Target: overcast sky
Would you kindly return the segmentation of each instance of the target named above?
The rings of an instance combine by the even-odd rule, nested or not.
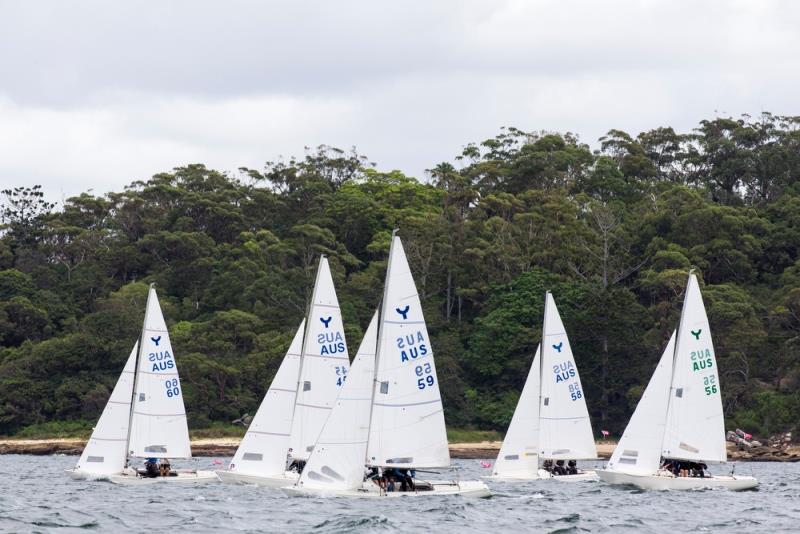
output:
[[[227,172],[244,166],[261,169],[265,161],[302,153],[305,145],[355,146],[384,170],[398,169],[418,177],[438,162],[452,160],[466,143],[493,137],[501,126],[574,132],[591,145],[611,127],[634,133],[667,124],[686,132],[704,118],[745,113],[800,114],[800,2],[790,0],[710,1],[455,0],[451,1],[185,1],[117,2],[0,0],[0,186],[43,184],[52,201],[90,189],[97,195],[180,165],[198,161]]]

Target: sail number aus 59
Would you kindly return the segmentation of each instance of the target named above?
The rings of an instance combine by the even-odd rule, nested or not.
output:
[[[432,368],[430,363],[426,363],[423,365],[417,365],[415,368],[415,374],[419,377],[417,383],[418,389],[422,390],[428,387],[433,386],[435,382],[434,378],[432,374]]]

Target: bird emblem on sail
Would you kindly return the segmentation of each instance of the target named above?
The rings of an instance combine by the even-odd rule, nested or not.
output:
[[[324,325],[326,329],[329,327],[329,323],[331,322],[332,318],[332,316],[329,316],[327,319],[322,317],[320,317],[320,320]]]
[[[410,309],[410,305],[406,305],[406,307],[402,309],[398,308],[396,308],[396,312],[401,315],[402,315],[404,321],[405,320],[407,319],[407,315]]]
[[[563,345],[563,341],[556,345],[554,344],[551,346],[560,353],[562,349]]]
[[[693,336],[694,336],[696,340],[699,340],[700,335],[702,331],[702,329],[700,329],[696,331],[690,331]]]
[[[151,337],[150,339],[154,342],[156,346],[158,346],[161,339],[161,336],[156,336],[158,337]]]

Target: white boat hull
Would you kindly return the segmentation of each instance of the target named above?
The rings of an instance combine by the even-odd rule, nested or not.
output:
[[[172,470],[178,476],[155,477],[151,478],[139,476],[133,469],[128,469],[123,472],[106,476],[105,478],[114,483],[122,485],[138,485],[159,484],[163,483],[167,484],[201,484],[219,481],[218,476],[212,471],[196,470]]]
[[[543,469],[539,469],[535,475],[521,473],[512,475],[494,475],[481,478],[491,479],[490,480],[506,482],[521,482],[535,480],[555,480],[561,482],[574,482],[597,481],[598,477],[596,472],[592,470],[588,470],[574,475],[563,475],[555,476]]]
[[[66,469],[65,472],[68,476],[74,480],[109,480],[109,477],[113,474],[104,474],[92,473],[84,471],[79,469],[74,468],[72,469]]]
[[[430,490],[402,492],[398,491],[384,492],[373,482],[365,482],[359,490],[336,490],[305,488],[294,486],[285,487],[284,491],[291,495],[299,496],[348,497],[381,498],[387,497],[391,498],[400,497],[417,498],[456,495],[467,497],[485,498],[492,496],[489,488],[482,481],[426,481],[434,488]]]
[[[731,490],[743,490],[755,488],[758,484],[758,480],[750,476],[722,476],[694,477],[676,477],[670,474],[639,475],[600,469],[597,473],[601,481],[612,484],[626,484],[649,490],[687,490],[711,488],[723,488]]]
[[[282,488],[293,484],[299,479],[299,475],[293,471],[287,471],[282,475],[270,476],[254,475],[240,472],[225,470],[216,470],[216,474],[222,482],[231,484],[254,485],[263,487]]]

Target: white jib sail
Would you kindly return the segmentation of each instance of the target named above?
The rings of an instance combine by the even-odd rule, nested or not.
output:
[[[84,472],[101,475],[113,474],[122,472],[125,466],[131,400],[134,380],[136,356],[138,349],[138,341],[131,353],[91,436],[85,447],[75,468]]]
[[[710,462],[727,462],[721,394],[714,349],[708,320],[698,282],[694,274],[690,274],[688,282],[677,336],[667,421],[663,449],[664,457],[687,460],[696,460]]]
[[[230,470],[255,476],[275,476],[285,473],[297,386],[297,377],[299,372],[305,321],[303,319],[275,375],[269,388],[229,466]]]
[[[659,469],[669,395],[676,335],[674,331],[645,390],[608,464],[608,469],[625,473],[647,475],[655,474]]]
[[[546,296],[541,354],[542,361],[539,446],[541,459],[597,459],[597,453],[584,393],[567,335],[554,301],[549,291]]]
[[[151,285],[148,297],[144,325],[140,342],[140,356],[135,388],[133,412],[131,420],[129,451],[131,456],[162,458],[191,458],[191,453],[187,422],[180,381],[173,351],[164,319],[155,290]]]
[[[433,353],[416,287],[399,237],[394,236],[391,243],[380,322],[376,370],[367,459],[368,465],[398,467],[447,467],[450,461],[443,411]]]
[[[540,366],[540,345],[535,354],[532,365],[494,466],[493,475],[498,476],[538,478],[538,442],[539,426]]]
[[[344,334],[342,317],[327,259],[323,256],[320,261],[306,327],[297,393],[290,441],[293,459],[307,459],[317,440],[349,371],[349,357]]]
[[[353,490],[359,488],[363,481],[365,470],[365,460],[369,431],[369,422],[372,399],[378,329],[378,312],[376,311],[368,327],[351,367],[350,374],[339,395],[298,483],[300,487],[326,490]]]

